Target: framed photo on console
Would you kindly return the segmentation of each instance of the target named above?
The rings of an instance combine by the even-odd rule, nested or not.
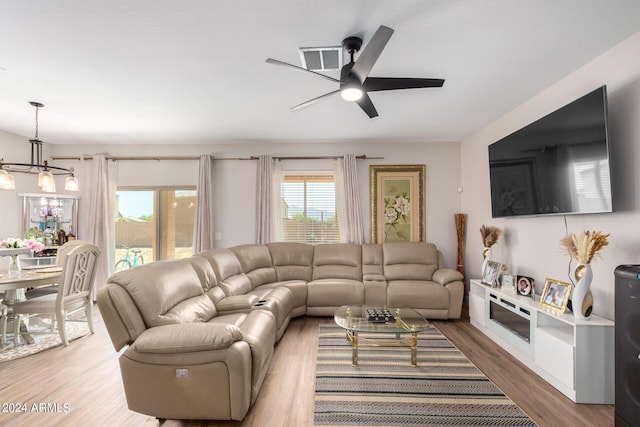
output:
[[[485,270],[482,275],[481,282],[492,287],[498,287],[498,279],[502,269],[502,264],[491,260],[487,262]]]
[[[534,286],[535,280],[530,277],[518,275],[516,279],[516,290],[517,294],[525,296],[532,296],[535,291]]]
[[[501,281],[501,285],[503,288],[510,289],[514,289],[515,283],[515,276],[509,273],[502,273],[500,281]]]
[[[539,303],[546,307],[559,312],[560,313],[564,313],[571,293],[572,285],[571,283],[559,281],[554,279],[546,278],[545,285]]]

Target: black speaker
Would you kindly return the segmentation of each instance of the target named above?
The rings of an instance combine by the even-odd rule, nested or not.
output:
[[[615,273],[615,426],[620,427],[640,427],[640,265],[621,265],[616,268]]]

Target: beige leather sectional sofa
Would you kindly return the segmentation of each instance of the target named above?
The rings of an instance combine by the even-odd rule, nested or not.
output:
[[[128,346],[119,359],[127,402],[131,410],[160,418],[242,420],[257,397],[270,365],[275,345],[285,332],[291,318],[304,315],[332,316],[336,308],[343,305],[364,305],[414,308],[427,318],[448,319],[460,317],[464,287],[461,273],[445,268],[441,253],[431,243],[410,243],[309,245],[294,243],[274,243],[266,245],[244,245],[226,249],[212,249],[185,259],[150,263],[112,275],[98,293],[98,305],[116,351]]]

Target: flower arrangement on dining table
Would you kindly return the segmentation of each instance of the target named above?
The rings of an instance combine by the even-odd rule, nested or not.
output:
[[[28,239],[8,238],[0,241],[0,248],[5,249],[13,249],[28,248],[34,253],[41,252],[44,248],[44,244],[32,238]]]

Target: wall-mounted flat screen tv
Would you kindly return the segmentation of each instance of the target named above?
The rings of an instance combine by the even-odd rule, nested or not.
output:
[[[610,176],[609,147],[607,121],[607,99],[606,86],[603,86],[490,145],[489,152],[492,212],[493,218],[532,215],[545,215],[578,214],[612,212],[612,190]]]

